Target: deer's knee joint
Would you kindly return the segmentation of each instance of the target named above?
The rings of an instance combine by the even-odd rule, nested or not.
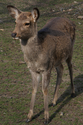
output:
[[[32,92],[32,94],[36,94],[37,93],[37,89],[33,89]]]
[[[48,94],[48,90],[46,89],[42,89],[43,94],[46,95]]]

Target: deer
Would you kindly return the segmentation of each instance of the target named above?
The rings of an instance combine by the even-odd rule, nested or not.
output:
[[[32,120],[33,114],[33,110],[36,96],[38,85],[40,81],[40,80],[42,76],[42,90],[44,98],[44,123],[47,124],[49,123],[49,119],[48,100],[48,87],[50,82],[51,72],[53,68],[55,68],[57,73],[56,87],[55,88],[53,98],[52,105],[55,106],[57,101],[58,96],[58,92],[60,84],[62,80],[63,68],[64,70],[63,63],[65,61],[67,63],[69,71],[71,84],[71,97],[74,97],[75,95],[75,88],[73,82],[73,73],[72,62],[73,48],[75,40],[75,32],[76,26],[72,20],[71,22],[68,18],[60,17],[55,17],[51,19],[47,22],[43,28],[38,31],[37,28],[37,22],[39,18],[40,14],[39,9],[37,8],[32,8],[34,9],[30,12],[24,12],[11,5],[8,5],[7,8],[9,12],[9,13],[15,20],[15,28],[11,35],[14,38],[16,38],[20,40],[21,49],[22,49],[24,55],[24,59],[31,74],[32,80],[32,95],[31,99],[30,108],[27,118],[27,122],[29,122]]]

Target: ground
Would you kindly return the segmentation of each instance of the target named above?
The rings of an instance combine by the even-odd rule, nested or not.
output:
[[[8,14],[8,12],[6,6],[10,4],[15,6],[23,11],[32,11],[32,8],[37,7],[39,8],[40,12],[40,17],[38,23],[38,30],[42,28],[47,21],[48,20],[53,17],[66,17],[73,21],[76,25],[76,38],[74,48],[72,63],[73,64],[74,82],[76,95],[75,99],[70,97],[71,91],[70,86],[70,82],[68,69],[66,63],[64,63],[64,71],[62,83],[60,87],[59,92],[57,104],[55,107],[52,107],[51,102],[52,102],[55,85],[56,79],[56,71],[54,68],[51,75],[51,79],[49,87],[49,106],[50,120],[49,125],[83,125],[83,28],[82,30],[83,24],[83,20],[78,18],[78,16],[83,16],[83,4],[82,0],[75,0],[77,1],[71,0],[59,0],[46,0],[48,1],[40,0],[12,0],[14,1],[8,0],[0,0],[0,125],[24,125],[28,124],[26,122],[27,116],[29,109],[32,90],[31,80],[31,76],[29,72],[25,63],[24,64],[23,54],[18,40],[16,40],[16,41],[12,39],[11,34],[14,29],[14,19],[11,18]],[[43,125],[43,121],[44,121],[43,117],[44,111],[43,106],[44,108],[43,101],[43,95],[41,89],[41,82],[37,93],[37,95],[34,110],[34,116],[32,120],[29,124],[30,125]]]

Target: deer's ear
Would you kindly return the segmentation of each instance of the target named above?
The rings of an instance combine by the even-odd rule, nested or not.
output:
[[[12,17],[16,19],[21,12],[20,10],[19,10],[15,7],[11,5],[8,5],[7,8],[9,12],[9,13]]]
[[[32,12],[32,16],[35,23],[37,21],[40,15],[39,10],[37,8],[33,8]]]

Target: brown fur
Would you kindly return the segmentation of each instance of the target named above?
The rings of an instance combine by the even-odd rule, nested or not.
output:
[[[23,12],[19,11],[18,13],[18,9],[14,7],[9,5],[8,7],[8,11],[9,10],[11,17],[13,12],[13,17],[16,19],[16,26],[14,31],[13,32],[12,36],[20,38],[21,47],[24,54],[24,59],[31,73],[33,85],[33,89],[31,102],[30,109],[28,116],[29,121],[31,119],[33,114],[33,110],[37,88],[40,78],[40,73],[42,76],[42,89],[44,96],[44,103],[45,113],[44,113],[46,122],[49,118],[48,105],[48,87],[50,80],[50,76],[52,68],[55,67],[57,72],[57,81],[54,95],[53,104],[56,104],[58,91],[62,78],[63,68],[62,62],[65,60],[67,63],[69,68],[71,83],[72,92],[73,94],[75,93],[74,89],[73,80],[73,76],[71,60],[72,59],[73,47],[75,39],[75,25],[73,22],[66,18],[62,18],[58,17],[50,19],[47,23],[41,30],[37,32],[37,21],[39,17],[39,12],[37,8],[34,8],[32,12]],[[16,14],[15,16],[14,14],[15,12]]]

